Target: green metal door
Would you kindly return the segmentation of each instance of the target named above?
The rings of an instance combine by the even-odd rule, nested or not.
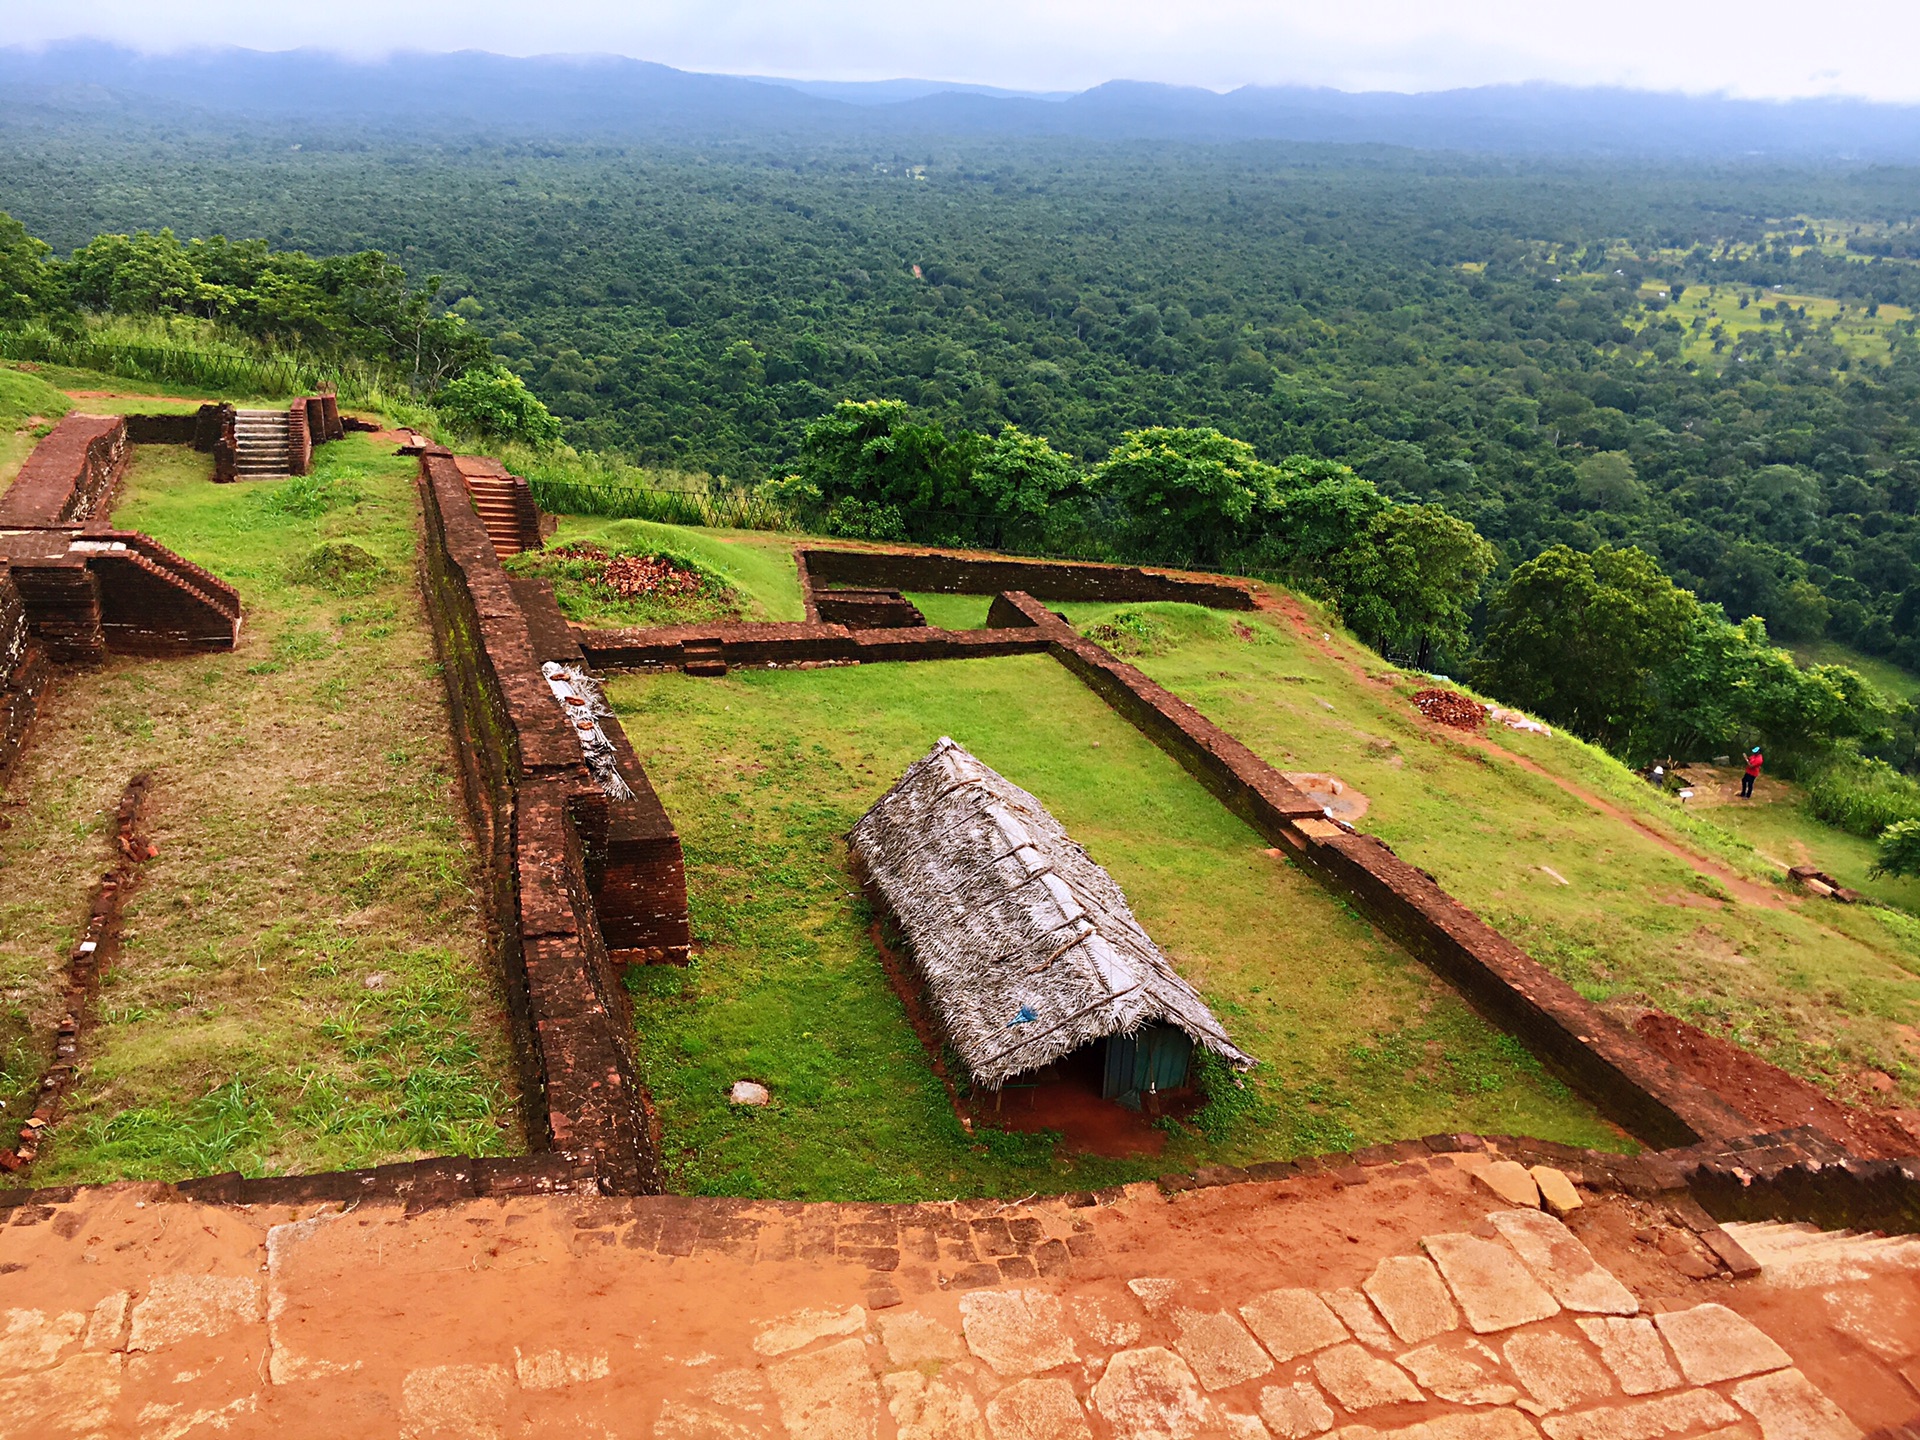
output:
[[[1193,1048],[1192,1039],[1178,1027],[1152,1024],[1131,1035],[1116,1035],[1108,1038],[1103,1077],[1102,1096],[1134,1109],[1141,1108],[1145,1094],[1176,1089],[1187,1083]]]

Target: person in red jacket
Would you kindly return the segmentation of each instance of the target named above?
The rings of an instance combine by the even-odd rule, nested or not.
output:
[[[1756,781],[1764,764],[1764,758],[1760,747],[1754,747],[1745,759],[1745,771],[1741,784],[1741,798],[1752,798]]]

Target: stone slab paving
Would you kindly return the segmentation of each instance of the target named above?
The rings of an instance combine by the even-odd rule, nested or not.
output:
[[[1654,1242],[1673,1218],[1647,1202],[1587,1194],[1566,1223],[1499,1205],[1463,1172],[1439,1166],[1351,1185],[1332,1175],[1166,1196],[1142,1187],[1098,1200],[898,1207],[547,1199],[466,1202],[410,1216],[398,1206],[247,1211],[147,1199],[153,1189],[87,1193],[0,1224],[0,1437],[158,1436],[659,1440],[1213,1440],[1849,1440],[1920,1413],[1920,1316],[1898,1302],[1920,1285],[1920,1259],[1796,1290],[1768,1280],[1688,1279]],[[1046,1276],[1028,1259],[1052,1242],[1072,1263]]]

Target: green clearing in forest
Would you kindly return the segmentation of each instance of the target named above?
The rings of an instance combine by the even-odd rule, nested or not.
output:
[[[1371,798],[1362,824],[1590,998],[1622,1011],[1653,1005],[1735,1040],[1785,1068],[1846,1094],[1867,1068],[1892,1073],[1909,1101],[1920,1091],[1920,923],[1899,911],[1783,896],[1780,909],[1749,905],[1648,838],[1516,763],[1454,741],[1421,721],[1406,697],[1421,684],[1325,624],[1336,659],[1305,643],[1274,616],[1247,617],[1252,641],[1239,638],[1229,617],[1183,605],[1061,606],[1082,630],[1125,613],[1160,618],[1167,634],[1134,662],[1283,770],[1330,771]],[[1737,830],[1661,796],[1602,751],[1561,734],[1543,738],[1493,727],[1494,740],[1744,878],[1770,883],[1779,873]]]
[[[127,908],[124,949],[109,971],[82,1047],[83,1077],[31,1176],[36,1184],[204,1174],[317,1172],[449,1153],[494,1154],[520,1150],[507,1020],[489,969],[472,841],[464,823],[443,687],[414,574],[418,532],[412,462],[360,436],[320,448],[311,477],[216,487],[208,458],[181,447],[137,447],[115,522],[145,531],[238,587],[246,621],[235,652],[174,659],[117,659],[58,681],[9,786],[11,826],[0,834],[1,1097],[11,1102],[37,1076],[59,1001],[59,977],[108,844],[112,806],[135,770],[154,771],[148,822],[159,856],[146,864]],[[307,567],[326,587],[292,577],[320,545],[355,546],[381,568],[371,576],[334,566]]]
[[[641,1068],[661,1114],[672,1187],[714,1193],[884,1199],[1073,1189],[1211,1163],[1247,1163],[1453,1129],[1524,1133],[1593,1146],[1627,1143],[1511,1040],[1474,1015],[1450,989],[1284,860],[1169,759],[1046,656],[801,671],[740,671],[713,681],[669,675],[614,677],[607,692],[683,836],[698,954],[691,966],[631,971]],[[846,831],[865,809],[944,733],[1038,796],[1121,884],[1143,923],[1259,1065],[1239,1095],[1245,1109],[1213,1135],[1179,1127],[1160,1156],[1124,1161],[1065,1155],[1043,1137],[962,1132],[883,973],[847,866]],[[729,1107],[725,1091],[740,1077],[767,1082],[776,1102],[761,1112]]]

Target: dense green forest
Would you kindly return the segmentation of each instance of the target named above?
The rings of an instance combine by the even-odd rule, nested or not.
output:
[[[1840,667],[1795,668],[1773,642],[1831,639],[1920,666],[1920,348],[1911,173],[1670,170],[1459,160],[1366,149],[1010,141],[901,154],[828,147],[457,145],[108,140],[96,132],[36,132],[30,145],[0,129],[0,198],[58,257],[18,228],[0,240],[0,320],[69,326],[167,314],[280,351],[366,365],[480,428],[550,440],[543,399],[577,447],[755,484],[778,506],[836,532],[1253,569],[1319,593],[1384,654],[1451,668],[1634,759],[1760,742],[1811,782],[1821,813],[1869,837],[1920,813],[1920,722]]]
[[[1478,527],[1510,568],[1550,545],[1638,544],[1682,584],[1790,640],[1822,635],[1917,663],[1920,341],[1920,265],[1909,262],[1916,177],[1908,171],[1668,170],[1435,158],[1363,149],[985,141],[900,155],[831,148],[414,146],[368,138],[292,148],[203,139],[170,144],[24,131],[0,142],[0,204],[64,252],[105,231],[172,225],[184,236],[251,235],[325,256],[378,247],[421,282],[437,274],[436,312],[464,317],[561,417],[574,443],[754,481],[794,467],[804,427],[844,398],[898,398],[931,420],[991,432],[1011,422],[1081,460],[1100,459],[1133,428],[1211,424],[1273,458],[1303,453],[1346,462],[1392,497],[1434,502]]]

